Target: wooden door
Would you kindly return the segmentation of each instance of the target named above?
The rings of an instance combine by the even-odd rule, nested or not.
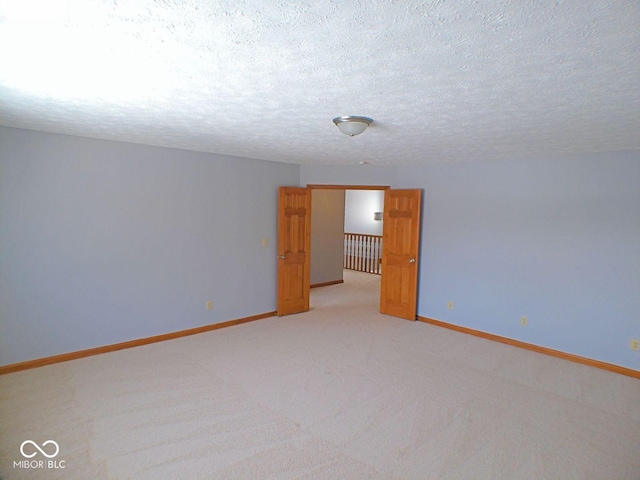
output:
[[[302,312],[309,310],[310,277],[310,239],[311,217],[311,189],[292,187],[280,187],[278,198],[278,278],[277,315],[280,316]]]
[[[383,246],[380,300],[380,312],[386,314],[415,321],[417,310],[417,282],[420,224],[421,190],[385,190],[385,196],[383,226]]]

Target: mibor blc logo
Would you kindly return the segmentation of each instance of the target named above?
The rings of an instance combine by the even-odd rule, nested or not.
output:
[[[40,445],[31,440],[25,440],[20,446],[20,453],[26,459],[13,462],[13,468],[30,469],[58,469],[65,468],[65,460],[53,460],[59,453],[60,449],[58,443],[53,440],[48,440]],[[35,458],[41,456],[47,459]]]

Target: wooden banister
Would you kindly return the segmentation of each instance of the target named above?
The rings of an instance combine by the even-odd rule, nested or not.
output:
[[[353,270],[380,275],[381,270],[382,242],[382,236],[344,232],[344,245],[343,268]]]

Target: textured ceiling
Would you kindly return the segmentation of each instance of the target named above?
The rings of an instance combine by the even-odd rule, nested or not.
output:
[[[257,0],[0,0],[0,125],[303,164],[352,164],[362,161],[380,165],[490,159],[640,149],[640,1],[576,0],[569,1],[371,0],[279,1]],[[370,115],[375,121],[362,135],[351,138],[339,132],[331,118],[343,115]]]

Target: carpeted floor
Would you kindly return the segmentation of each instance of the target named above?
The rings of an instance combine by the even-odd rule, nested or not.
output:
[[[640,479],[640,381],[418,322],[397,319],[377,314],[378,277],[345,271],[345,284],[312,289],[312,311],[283,318],[271,318],[212,332],[12,374],[0,377],[0,479],[256,479],[502,479],[621,480]],[[13,463],[24,460],[19,445],[29,438],[39,445],[53,439],[59,446],[55,468],[17,468]],[[23,449],[46,464],[46,458],[29,443]],[[52,443],[42,449],[52,454]]]

